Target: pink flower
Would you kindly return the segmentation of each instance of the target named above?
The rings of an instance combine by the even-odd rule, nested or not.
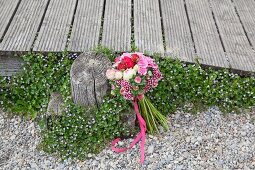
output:
[[[137,54],[139,56],[144,56],[143,53],[139,52],[135,52],[132,54]]]
[[[119,63],[121,61],[121,57],[119,56],[117,57],[116,57],[114,62],[117,63]]]
[[[138,73],[141,75],[146,75],[147,71],[147,68],[140,68],[139,66]]]
[[[142,80],[140,76],[136,76],[134,80],[135,82],[139,84],[140,82],[141,84],[141,80]]]
[[[139,68],[138,69],[138,73],[141,75],[145,75],[147,72],[148,62],[145,56],[141,56],[137,64],[138,64]]]
[[[125,88],[123,86],[120,90],[120,94],[123,95],[125,94]]]
[[[141,56],[138,62],[138,66],[142,68],[147,68],[148,66],[148,64],[147,57],[142,56],[142,58]]]
[[[112,68],[113,69],[109,69],[106,71],[106,75],[107,79],[112,80],[115,78],[115,74],[116,70]]]
[[[115,88],[115,87],[112,83],[111,88],[113,91]]]
[[[133,93],[126,93],[122,96],[127,100],[133,100],[134,98],[132,94]]]
[[[153,59],[149,57],[145,57],[149,65],[150,65],[154,64],[154,60]]]
[[[125,56],[126,56],[130,58],[131,58],[131,53],[123,53],[121,57],[122,60]]]

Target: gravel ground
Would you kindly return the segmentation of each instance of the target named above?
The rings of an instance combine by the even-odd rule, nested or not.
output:
[[[124,153],[113,153],[110,148],[107,148],[98,155],[91,155],[91,158],[83,162],[78,162],[72,163],[68,161],[61,162],[57,159],[36,149],[37,144],[40,142],[39,129],[37,125],[30,121],[23,121],[18,117],[9,119],[2,113],[0,113],[0,169],[53,169],[57,169],[61,170],[66,169],[131,169],[178,169],[176,170],[188,169],[255,169],[255,112],[238,115],[234,114],[229,114],[225,116],[216,108],[212,108],[205,112],[195,115],[196,116],[187,113],[179,112],[169,117],[170,131],[164,132],[157,136],[153,136],[147,135],[146,148],[146,154],[144,166],[139,164],[139,158],[140,154],[138,145],[132,149]],[[118,143],[122,146],[130,143],[133,139],[129,139]]]

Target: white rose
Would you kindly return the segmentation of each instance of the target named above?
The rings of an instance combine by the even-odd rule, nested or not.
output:
[[[140,67],[136,64],[133,68],[135,72],[137,72],[139,68]]]
[[[115,74],[116,70],[114,69],[109,69],[106,71],[106,75],[107,79],[112,80],[115,78]]]
[[[116,80],[120,80],[122,78],[123,74],[121,71],[116,71],[115,74],[115,78]]]
[[[131,79],[135,74],[136,76],[136,74],[135,70],[131,69],[128,69],[124,71],[123,75],[123,79],[127,81],[129,81],[129,79]]]

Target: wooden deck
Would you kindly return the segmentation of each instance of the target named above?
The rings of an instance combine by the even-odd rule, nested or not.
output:
[[[190,62],[194,62],[198,58],[202,64],[219,67],[231,68],[237,70],[255,72],[255,0],[64,0],[0,0],[0,70],[7,73],[15,71],[20,62],[6,55],[11,53],[31,51],[50,52],[60,52],[66,49],[71,52],[81,52],[91,50],[100,44],[118,51],[130,51],[132,42],[142,51],[151,53],[157,52],[179,58],[183,61]]]

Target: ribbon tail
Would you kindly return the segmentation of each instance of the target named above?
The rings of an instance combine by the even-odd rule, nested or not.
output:
[[[146,140],[145,135],[144,136],[143,134],[142,139],[140,146],[140,150],[141,154],[140,156],[141,158],[140,159],[140,163],[143,164],[144,163],[145,155],[144,147],[145,145],[145,138]]]
[[[146,136],[146,124],[144,120],[140,114],[139,111],[138,103],[136,98],[133,103],[134,105],[135,112],[137,116],[138,121],[140,126],[140,132],[128,148],[119,148],[115,147],[115,143],[116,145],[120,140],[120,138],[116,138],[111,144],[111,149],[116,152],[118,153],[123,152],[127,150],[132,148],[135,144],[139,142],[139,140],[141,140],[140,147],[140,153],[141,151],[140,159],[140,163],[142,164],[144,163],[145,155],[144,149]]]
[[[120,141],[120,138],[116,138],[113,142],[112,140],[111,147],[111,149],[114,151],[118,153],[126,151],[128,148],[120,148],[114,147],[116,146],[114,145]]]
[[[140,159],[140,163],[142,164],[144,163],[145,155],[144,149],[146,136],[146,124],[144,120],[140,114],[139,111],[139,109],[138,104],[136,99],[134,102],[134,106],[135,110],[140,126],[141,133],[140,131],[141,136],[140,151],[141,152]]]

